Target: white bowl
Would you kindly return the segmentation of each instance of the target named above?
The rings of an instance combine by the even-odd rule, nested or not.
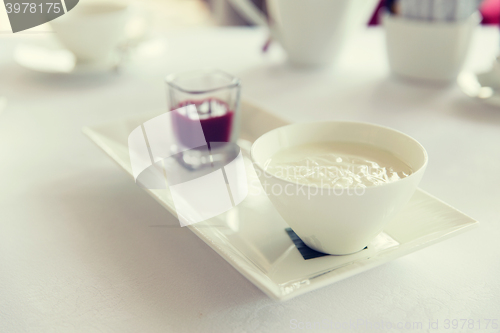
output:
[[[469,49],[471,38],[475,29],[480,24],[480,13],[475,13],[466,20],[458,22],[435,22],[412,19],[391,15],[386,13],[383,17],[383,23],[386,34],[386,43],[389,65],[393,73],[405,77],[419,79],[449,82],[455,80],[463,65]]]
[[[315,123],[293,124],[275,129],[263,135],[254,142],[251,149],[251,154],[257,174],[269,198],[282,217],[305,243],[315,250],[326,253],[339,255],[350,254],[361,250],[382,231],[387,222],[408,202],[416,189],[424,173],[428,159],[425,149],[414,139],[398,131],[373,124],[350,122],[319,122]],[[265,171],[264,166],[267,160],[283,149],[307,143],[341,141],[369,144],[390,152],[410,166],[414,173],[397,181],[377,186],[368,186],[362,195],[355,195],[351,192],[321,192],[320,187],[313,185],[304,185],[281,179]]]

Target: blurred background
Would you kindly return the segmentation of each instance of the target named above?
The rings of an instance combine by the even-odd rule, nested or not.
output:
[[[208,26],[216,24],[216,20],[212,18],[208,4],[202,0],[141,0],[140,4],[149,10],[152,16],[152,25],[162,28],[184,27],[197,26]],[[4,7],[2,6],[0,13],[0,31],[11,31],[9,21]],[[49,23],[30,29],[30,32],[51,30]],[[226,6],[221,10],[225,10]]]
[[[239,14],[227,0],[141,0],[140,3],[152,13],[152,25],[162,28],[174,28],[185,27],[222,25],[220,26],[250,25],[251,23]],[[500,24],[500,1],[492,0],[484,0],[479,8],[483,17],[482,24]],[[5,9],[0,10],[0,31],[10,31],[10,27]],[[376,25],[380,23],[377,14],[386,0],[381,0],[380,3],[369,22],[370,25]],[[266,11],[265,0],[252,0],[253,3],[264,11]],[[30,29],[30,31],[48,31],[48,25],[43,25]]]

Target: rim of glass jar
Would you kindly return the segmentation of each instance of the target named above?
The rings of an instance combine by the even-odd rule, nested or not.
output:
[[[202,94],[214,92],[220,90],[237,87],[241,86],[240,85],[240,80],[237,78],[221,70],[213,69],[208,69],[204,70],[196,70],[178,73],[166,75],[165,80],[166,84],[178,90],[186,93],[195,94]],[[219,87],[205,90],[192,90],[186,89],[180,86],[174,82],[179,76],[189,74],[197,73],[198,72],[204,75],[217,74],[227,77],[231,81],[227,84]]]

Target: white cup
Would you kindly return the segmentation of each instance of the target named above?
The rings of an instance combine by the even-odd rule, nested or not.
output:
[[[322,66],[332,63],[340,52],[345,42],[356,29],[366,25],[379,0],[267,0],[268,12],[271,18],[269,25],[266,18],[253,4],[250,0],[229,0],[241,14],[258,25],[263,25],[268,27],[273,38],[279,42],[287,52],[289,61],[294,65],[301,66]]]
[[[273,205],[288,224],[307,245],[313,249],[321,252],[338,255],[352,254],[363,249],[380,233],[391,219],[410,199],[417,187],[424,173],[428,159],[425,149],[414,139],[396,130],[372,124],[351,122],[319,122],[315,123],[294,124],[275,129],[263,135],[255,141],[251,149],[251,154],[257,174]],[[336,142],[341,141],[368,144],[390,152],[410,166],[413,171],[411,175],[396,181],[376,186],[368,186],[363,193],[350,191],[326,191],[315,185],[304,185],[281,179],[265,171],[264,166],[267,160],[281,150],[303,144],[329,141]]]
[[[480,22],[480,13],[475,13],[466,20],[457,22],[440,21],[436,22],[412,19],[391,15],[386,13],[383,17],[383,23],[386,34],[386,44],[389,64],[392,72],[397,75],[404,77],[418,79],[447,82],[455,80],[461,70],[467,55],[473,33]]]
[[[87,1],[82,1],[74,8],[62,16],[52,21],[51,24],[58,38],[64,46],[74,53],[78,61],[85,62],[106,61],[124,38],[125,32],[125,26],[129,17],[129,6],[128,1],[110,0],[89,0]]]

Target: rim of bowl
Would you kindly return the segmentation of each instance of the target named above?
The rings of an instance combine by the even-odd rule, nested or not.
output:
[[[411,24],[415,26],[436,27],[456,27],[468,24],[472,21],[475,24],[480,24],[482,17],[478,10],[474,11],[470,16],[464,19],[455,21],[431,21],[414,18],[410,18],[391,14],[386,10],[381,13],[382,23],[385,21],[399,22],[407,24]]]
[[[308,122],[294,123],[279,127],[269,131],[265,133],[260,136],[254,141],[250,150],[250,154],[253,165],[258,167],[263,172],[273,178],[286,182],[290,184],[298,185],[310,187],[316,187],[321,188],[320,186],[313,184],[303,184],[296,182],[277,177],[271,173],[267,172],[259,163],[255,161],[254,156],[254,152],[255,144],[263,137],[274,131],[288,127],[302,125],[309,125],[330,123],[333,124],[349,124],[366,125],[392,131],[404,136],[415,142],[421,149],[423,153],[424,157],[424,162],[418,169],[414,171],[408,176],[397,180],[392,182],[389,182],[374,186],[366,186],[366,189],[371,188],[386,186],[403,181],[412,177],[418,173],[425,169],[428,163],[428,156],[427,152],[425,148],[422,144],[412,137],[398,130],[389,127],[371,123],[367,122],[347,121],[316,121],[312,122]],[[377,147],[380,149],[384,149],[385,148]],[[407,161],[402,161],[405,163]]]

